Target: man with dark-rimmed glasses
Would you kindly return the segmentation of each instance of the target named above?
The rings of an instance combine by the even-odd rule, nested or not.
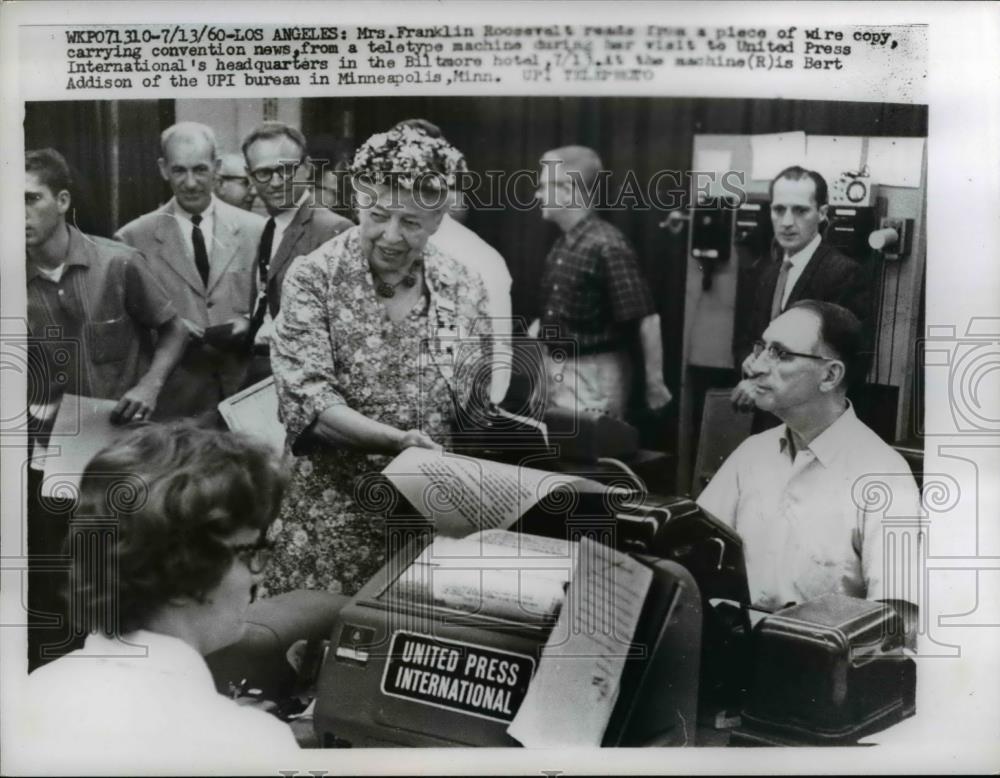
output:
[[[298,128],[282,122],[268,121],[257,126],[243,139],[242,148],[251,182],[269,215],[258,247],[255,268],[255,283],[250,307],[251,319],[248,343],[255,354],[247,384],[270,375],[268,347],[272,321],[280,309],[282,281],[293,259],[307,254],[353,225],[351,221],[324,207],[312,204],[313,163],[307,158],[307,140]],[[320,166],[328,161],[317,160]]]
[[[905,518],[918,524],[922,509],[916,484],[905,460],[857,418],[846,394],[849,384],[864,373],[861,323],[849,310],[833,303],[808,300],[797,302],[771,322],[754,348],[747,366],[749,387],[757,408],[772,413],[785,424],[747,438],[726,461],[697,500],[701,506],[735,529],[744,541],[752,603],[768,611],[830,593],[890,602],[902,612],[910,629],[916,625],[919,535],[901,541],[888,519]],[[887,501],[872,497],[887,492]]]

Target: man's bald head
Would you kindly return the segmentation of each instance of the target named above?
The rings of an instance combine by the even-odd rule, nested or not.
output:
[[[199,214],[210,204],[219,163],[216,153],[216,142],[214,133],[208,126],[194,122],[180,122],[166,129],[161,135],[161,157],[158,164],[163,179],[169,183],[178,204],[188,213]]]
[[[593,186],[603,165],[599,156],[592,148],[576,145],[570,145],[548,151],[544,153],[541,160],[543,165],[556,164],[561,172],[576,173],[584,186],[588,188]]]
[[[252,189],[246,168],[245,159],[241,153],[232,152],[220,155],[220,164],[218,174],[216,178],[216,195],[225,202],[237,207],[249,210],[252,206],[255,195]]]
[[[237,152],[231,152],[220,155],[220,175],[235,176],[242,176],[246,177],[247,173],[246,171],[245,160],[242,154]]]
[[[169,158],[169,152],[172,145],[180,143],[193,144],[205,144],[208,148],[211,158],[216,158],[217,141],[214,132],[209,126],[194,121],[182,121],[171,126],[162,132],[160,137],[161,153],[164,158]]]
[[[565,232],[582,219],[593,209],[597,189],[596,185],[602,169],[601,159],[594,150],[584,146],[572,145],[546,151],[541,158],[541,173],[536,198],[540,205],[542,218],[556,224]]]

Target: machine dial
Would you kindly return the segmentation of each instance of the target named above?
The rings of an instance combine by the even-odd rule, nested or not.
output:
[[[867,194],[867,187],[865,183],[860,181],[855,180],[848,184],[846,190],[846,196],[849,201],[853,203],[857,203],[863,201]]]

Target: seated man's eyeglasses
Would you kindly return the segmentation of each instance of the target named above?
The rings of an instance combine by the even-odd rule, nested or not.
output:
[[[756,340],[753,345],[753,355],[754,359],[759,358],[762,354],[766,354],[766,359],[771,362],[787,362],[796,357],[829,361],[837,358],[791,351],[779,345],[766,343],[762,340]]]
[[[227,546],[235,558],[239,559],[249,570],[253,574],[259,574],[263,572],[270,559],[275,544],[271,541],[263,538],[253,543],[231,545]]]
[[[296,172],[303,162],[301,161],[288,162],[282,163],[274,167],[263,167],[250,171],[251,176],[258,184],[268,184],[277,173],[282,180],[286,180],[294,176]]]

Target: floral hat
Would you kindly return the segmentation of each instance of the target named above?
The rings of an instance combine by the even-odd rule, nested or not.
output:
[[[434,138],[420,129],[410,126],[398,126],[386,132],[374,134],[357,150],[350,168],[351,175],[365,182],[373,184],[395,184],[411,191],[414,187],[439,190],[455,187],[457,174],[467,171],[464,155],[442,138]]]

